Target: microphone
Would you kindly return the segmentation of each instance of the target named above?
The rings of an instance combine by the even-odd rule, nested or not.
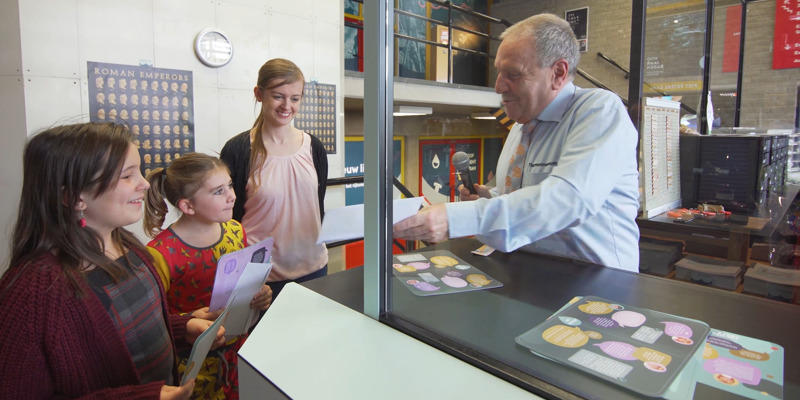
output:
[[[469,155],[464,152],[460,151],[454,154],[452,158],[452,164],[465,187],[468,189],[471,194],[476,194],[471,177],[469,170],[469,163],[470,159]]]

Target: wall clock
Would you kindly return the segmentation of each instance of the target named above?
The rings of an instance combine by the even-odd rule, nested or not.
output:
[[[195,52],[199,60],[204,64],[210,67],[216,68],[221,67],[229,63],[233,55],[233,45],[229,38],[220,30],[213,28],[209,28],[200,32],[195,39],[194,46]]]

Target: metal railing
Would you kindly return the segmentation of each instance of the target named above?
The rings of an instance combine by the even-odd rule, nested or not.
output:
[[[597,52],[597,56],[608,63],[615,67],[624,73],[626,80],[630,78],[630,72],[625,68],[618,64],[616,61],[600,52]],[[669,96],[669,94],[644,81],[642,81],[643,86],[647,86],[652,90],[662,96]],[[696,114],[696,110],[692,109],[693,108],[687,106],[682,102],[680,102],[680,106],[690,114]]]
[[[454,4],[450,1],[423,0],[427,3],[447,9],[447,15],[446,22],[400,9],[394,9],[395,26],[394,39],[399,40],[406,40],[431,46],[447,49],[447,83],[453,83],[453,51],[477,55],[489,59],[493,57],[490,53],[468,48],[453,45],[453,32],[457,31],[474,35],[484,40],[493,40],[500,41],[497,37],[490,34],[454,24],[453,17],[454,13],[470,16],[491,24],[501,24],[507,27],[512,25],[507,20],[495,18]],[[432,26],[442,26],[447,28],[447,42],[445,43],[412,36],[397,31],[400,25],[400,18],[409,18],[424,21],[429,25],[424,32],[429,32]],[[363,31],[363,25],[345,20],[344,26]],[[352,0],[362,4],[364,0]],[[356,58],[364,58],[361,54]]]
[[[498,37],[454,24],[453,17],[454,12],[476,18],[483,22],[501,24],[507,27],[512,25],[507,20],[495,18],[460,6],[455,5],[450,1],[425,0],[427,3],[434,4],[447,9],[447,21],[440,21],[422,16],[402,10],[394,9],[396,26],[400,25],[399,20],[400,16],[418,19],[433,24],[447,27],[447,43],[442,43],[425,39],[417,38],[395,32],[395,38],[408,40],[433,46],[439,48],[447,48],[447,82],[453,84],[453,51],[463,52],[476,55],[487,58],[494,58],[490,53],[453,45],[453,31],[455,30],[474,35],[486,40],[494,40],[499,41]]]
[[[495,58],[492,54],[467,48],[452,45],[453,30],[475,35],[483,39],[500,41],[498,37],[489,34],[453,24],[453,13],[455,12],[477,18],[482,21],[502,25],[507,27],[512,25],[509,21],[492,17],[454,4],[450,1],[424,0],[428,3],[447,8],[447,21],[442,21],[399,9],[394,9],[395,21],[395,27],[399,26],[399,18],[404,17],[425,21],[430,24],[446,26],[448,30],[448,38],[447,43],[441,43],[396,32],[394,34],[395,39],[399,39],[411,41],[440,48],[446,48],[448,66],[447,71],[448,83],[453,83],[453,52],[457,51],[481,56],[490,59]],[[578,67],[575,73],[596,87],[615,92],[613,90]],[[599,53],[598,55],[625,73],[625,78],[628,79],[630,75],[627,70],[612,60]],[[345,26],[352,28],[363,30],[363,25],[345,20]],[[618,94],[624,104],[628,107],[628,100]],[[691,113],[695,111],[683,105]],[[359,3],[363,4],[363,0],[353,0]]]

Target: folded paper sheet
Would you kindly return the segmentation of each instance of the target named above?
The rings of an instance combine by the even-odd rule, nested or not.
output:
[[[318,236],[317,243],[327,243],[345,240],[364,238],[364,205],[360,204],[328,210],[326,210],[319,237]],[[393,224],[416,214],[422,205],[423,197],[417,197],[394,200],[393,205]]]
[[[221,309],[226,304],[238,281],[248,263],[268,263],[271,257],[273,242],[273,238],[269,237],[260,242],[237,251],[222,255],[218,261],[214,285],[209,306],[210,311],[215,311]]]

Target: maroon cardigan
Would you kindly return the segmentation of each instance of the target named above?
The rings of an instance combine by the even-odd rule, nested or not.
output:
[[[34,260],[18,278],[14,268],[5,273],[0,282],[0,397],[20,399],[71,398],[100,399],[159,399],[163,381],[142,384],[125,342],[99,299],[84,281],[82,285],[86,295],[79,299],[74,296],[72,289],[62,276],[61,267],[56,257],[49,253]],[[169,315],[163,288],[148,255],[137,251],[158,282],[162,296],[162,308],[175,351],[175,339],[185,339],[188,316]],[[173,370],[174,380],[177,383],[177,371]]]

